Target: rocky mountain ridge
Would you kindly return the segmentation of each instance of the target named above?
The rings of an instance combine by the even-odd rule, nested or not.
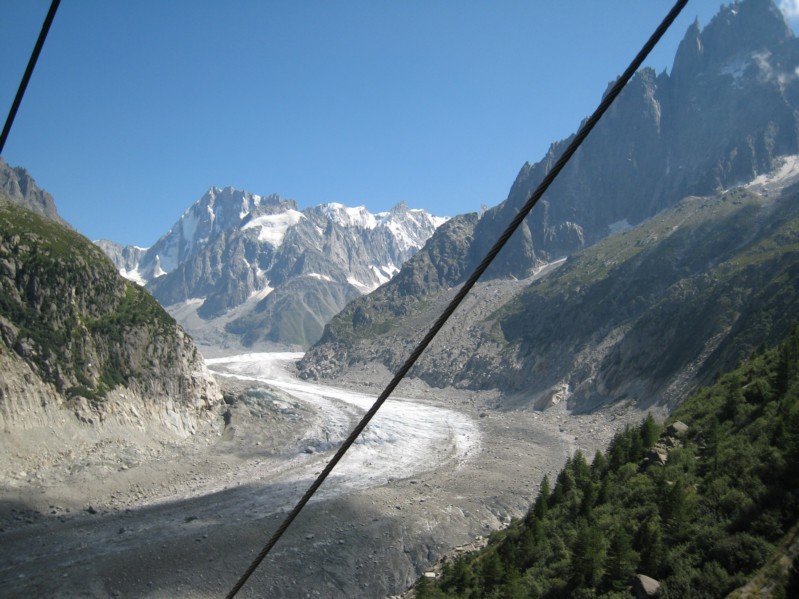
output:
[[[766,178],[766,173],[790,170],[799,151],[799,45],[772,1],[747,0],[724,7],[703,31],[695,22],[681,44],[671,73],[639,72],[498,258],[475,292],[492,308],[490,317],[479,309],[464,315],[423,357],[411,373],[433,385],[478,389],[495,388],[542,407],[565,398],[577,410],[624,398],[646,404],[654,401],[677,404],[691,387],[780,330],[796,312],[792,292],[792,233],[773,233],[778,217],[795,213],[796,194],[785,192],[778,215],[769,208],[788,181],[775,175],[776,186],[735,187]],[[345,377],[373,359],[395,371],[517,211],[563,149],[567,140],[554,144],[541,162],[523,167],[505,202],[481,215],[458,216],[441,228],[393,280],[367,297],[357,299],[329,323],[320,342],[309,351],[300,365],[302,377]],[[745,268],[730,267],[753,239],[780,249],[770,261],[758,261]],[[538,282],[530,279],[548,264],[555,270]],[[773,302],[760,291],[771,289]],[[713,245],[704,236],[723,241]],[[774,306],[783,301],[784,314]]]
[[[350,208],[333,202],[299,211],[295,202],[275,195],[261,196],[229,188],[213,188],[187,210],[171,230],[149,249],[121,248],[108,241],[97,242],[115,262],[120,273],[147,286],[161,304],[167,307],[195,337],[217,345],[220,336],[239,340],[249,347],[265,343],[306,346],[318,339],[325,323],[351,300],[389,280],[446,219],[433,216],[423,210],[414,210],[401,203],[385,213],[371,214],[364,207]]]
[[[772,170],[780,156],[796,154],[799,148],[799,79],[794,71],[799,63],[799,44],[772,0],[746,0],[724,6],[703,30],[696,21],[686,33],[678,49],[671,72],[658,74],[648,67],[638,72],[556,181],[493,266],[490,276],[528,277],[537,264],[565,256],[608,235],[615,226],[637,224],[671,206],[687,195],[708,195],[748,181],[759,174]],[[510,190],[507,200],[484,215],[474,232],[477,242],[470,247],[470,264],[476,265],[572,138],[552,144],[545,158],[533,165],[525,163]]]
[[[68,227],[70,226],[58,213],[53,197],[49,193],[38,187],[28,171],[21,167],[10,167],[0,156],[0,192],[16,204]]]
[[[502,390],[509,406],[517,400],[543,409],[564,400],[572,410],[589,410],[610,401],[627,400],[646,406],[655,403],[677,405],[695,385],[710,382],[715,372],[735,364],[764,342],[775,342],[799,315],[797,290],[799,258],[795,251],[799,226],[799,190],[790,187],[783,195],[755,193],[756,189],[741,187],[718,196],[687,198],[675,207],[646,222],[548,266],[529,279],[518,281],[495,279],[477,284],[470,298],[414,367],[411,374],[434,386]],[[396,281],[349,305],[327,328],[324,339],[309,351],[299,365],[305,378],[337,378],[376,360],[395,371],[458,289],[446,288],[410,303],[398,291],[401,272]]]

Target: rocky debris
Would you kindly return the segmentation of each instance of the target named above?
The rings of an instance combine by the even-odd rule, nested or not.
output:
[[[661,447],[656,447],[647,453],[645,460],[646,459],[652,464],[664,466],[668,460],[668,450]]]
[[[666,427],[665,433],[668,438],[675,439],[681,439],[686,435],[689,428],[688,425],[680,421],[675,421]]]
[[[422,573],[422,577],[431,580],[436,580],[441,576],[443,569],[447,564],[451,563],[463,554],[478,551],[487,545],[489,539],[481,535],[477,535],[473,541],[455,547],[448,551],[440,557],[432,564],[432,568],[426,570]],[[400,599],[413,599],[417,596],[414,588],[410,588],[396,598]]]
[[[647,454],[645,459],[648,464],[664,466],[667,463],[669,454],[672,449],[682,446],[682,442],[689,429],[688,425],[680,421],[676,421],[667,426],[652,449]]]

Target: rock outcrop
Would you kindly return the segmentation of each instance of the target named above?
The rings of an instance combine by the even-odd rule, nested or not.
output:
[[[11,201],[16,204],[68,227],[68,223],[60,217],[51,194],[39,188],[29,173],[23,167],[11,167],[0,157],[0,192]]]
[[[637,224],[673,205],[688,195],[709,195],[727,189],[771,170],[779,157],[799,152],[799,79],[794,71],[799,65],[799,44],[776,6],[768,0],[746,0],[723,7],[703,31],[697,22],[688,29],[676,55],[671,73],[657,73],[647,68],[637,73],[530,216],[490,271],[492,276],[528,277],[537,264],[568,255],[606,236],[617,223]],[[471,248],[472,263],[476,265],[570,142],[571,138],[553,144],[544,159],[533,165],[524,164],[505,202],[486,213],[475,230],[475,243]]]

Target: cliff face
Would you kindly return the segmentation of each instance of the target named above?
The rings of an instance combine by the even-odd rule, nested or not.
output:
[[[100,249],[77,233],[3,199],[0,203],[0,352],[5,369],[0,381],[0,421],[4,427],[24,428],[64,407],[86,423],[97,423],[112,417],[144,426],[157,423],[183,436],[215,422],[217,409],[221,404],[221,394],[190,338],[144,289],[122,278]]]
[[[708,195],[734,186],[772,169],[778,156],[796,153],[799,146],[799,79],[794,72],[799,61],[799,45],[776,6],[768,0],[749,0],[723,7],[703,30],[697,22],[687,31],[677,51],[671,73],[642,69],[632,80],[530,216],[490,271],[495,276],[528,276],[539,262],[565,256],[606,236],[615,222],[638,223],[673,205],[687,195]],[[521,169],[506,201],[488,212],[478,225],[471,254],[475,265],[550,169],[571,139],[553,143],[544,159]]]

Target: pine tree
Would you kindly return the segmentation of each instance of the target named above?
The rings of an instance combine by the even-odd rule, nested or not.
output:
[[[535,518],[541,520],[545,517],[548,510],[548,505],[550,497],[550,485],[548,475],[545,475],[541,483],[540,489],[535,503],[531,512]]]
[[[584,587],[595,588],[600,584],[603,573],[603,565],[606,551],[601,532],[595,527],[583,523],[578,530],[576,538],[572,548],[572,558],[571,569],[572,573],[571,584],[574,588]]]
[[[660,428],[655,421],[650,411],[641,425],[640,434],[644,449],[649,449],[655,445],[660,435]]]
[[[633,550],[631,537],[622,526],[616,526],[611,535],[605,563],[605,575],[603,583],[603,587],[608,590],[620,591],[629,586],[635,573],[639,557],[637,553]]]

